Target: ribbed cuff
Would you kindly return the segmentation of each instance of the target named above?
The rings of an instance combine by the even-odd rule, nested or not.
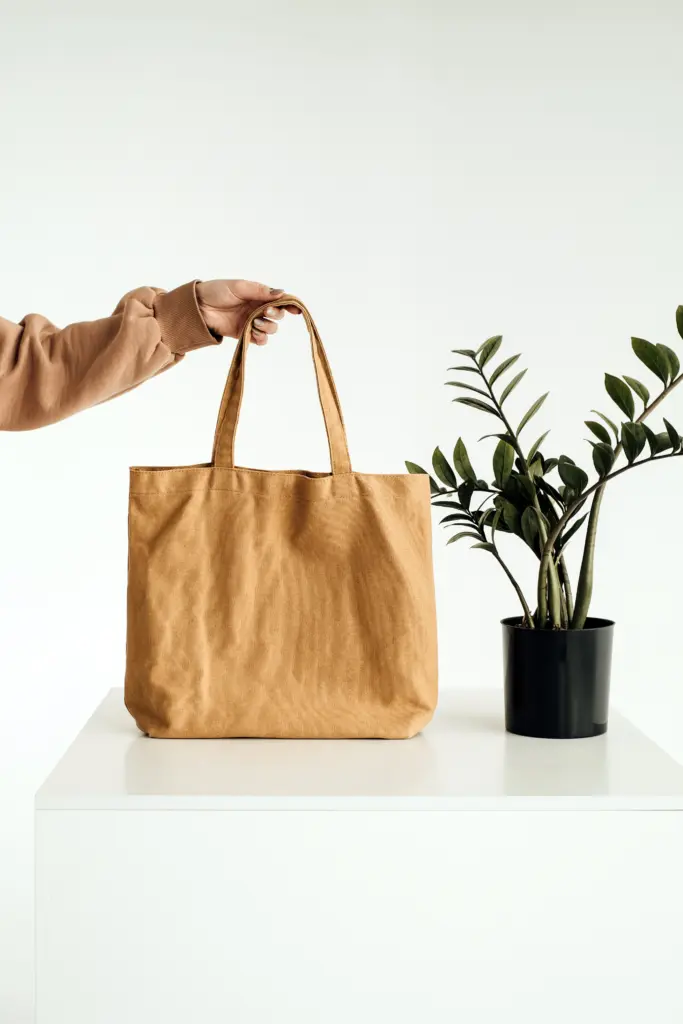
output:
[[[192,350],[220,343],[220,337],[209,331],[200,312],[196,292],[196,280],[158,296],[154,303],[154,314],[160,326],[162,340],[175,354],[183,354]]]

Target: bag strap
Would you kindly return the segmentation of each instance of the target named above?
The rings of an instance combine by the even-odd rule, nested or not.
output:
[[[283,295],[262,305],[249,316],[244,326],[235,351],[223,394],[216,429],[212,461],[213,465],[233,469],[234,465],[234,448],[237,425],[244,391],[245,363],[251,340],[252,326],[255,319],[263,314],[267,308],[275,306],[296,306],[302,313],[309,333],[319,395],[328,441],[332,474],[343,474],[352,472],[344,424],[339,400],[330,368],[319,333],[309,311],[301,300],[291,295]]]

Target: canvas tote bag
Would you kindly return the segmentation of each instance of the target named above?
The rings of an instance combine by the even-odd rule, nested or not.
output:
[[[437,698],[436,633],[428,476],[352,473],[338,396],[318,331],[304,303],[290,295],[266,304],[298,306],[308,329],[331,458],[331,473],[256,470],[234,466],[234,446],[253,320],[264,312],[265,305],[250,315],[237,346],[220,407],[211,464],[173,468],[132,468],[130,476],[127,664],[125,702],[140,729],[152,737],[410,738],[431,719]]]

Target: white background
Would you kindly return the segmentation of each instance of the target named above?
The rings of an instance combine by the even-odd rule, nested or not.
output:
[[[49,6],[0,3],[0,314],[13,320],[35,310],[60,323],[106,315],[127,289],[144,283],[170,287],[194,277],[251,277],[295,291],[309,303],[326,342],[345,410],[354,467],[366,471],[401,471],[404,457],[426,464],[436,442],[449,452],[461,433],[481,474],[491,450],[475,439],[493,427],[482,415],[452,404],[444,383],[452,349],[504,332],[506,354],[522,350],[530,373],[509,404],[519,416],[542,390],[552,394],[528,432],[528,442],[552,425],[545,451],[587,461],[583,422],[592,406],[610,410],[602,386],[602,372],[642,374],[628,343],[632,334],[678,347],[673,311],[683,299],[681,10],[676,3],[589,4],[409,2],[131,3]],[[206,460],[232,345],[222,347],[193,354],[179,368],[123,398],[42,432],[0,437],[0,1019],[8,1024],[28,1022],[31,977],[32,793],[102,694],[123,680],[128,464],[178,464]],[[683,757],[683,694],[680,665],[680,464],[637,471],[615,484],[602,507],[594,611],[617,619],[613,700],[674,754]],[[266,350],[252,351],[238,456],[244,465],[325,468],[326,449],[303,334],[291,325]],[[444,545],[438,532],[435,543],[442,686],[491,686],[501,682],[498,618],[516,611],[513,592],[486,554]],[[512,559],[531,591],[533,566],[521,551]],[[683,428],[683,393],[669,401],[669,417]]]

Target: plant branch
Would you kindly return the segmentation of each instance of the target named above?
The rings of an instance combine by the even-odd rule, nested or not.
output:
[[[581,499],[585,499],[595,492],[599,490],[610,481],[618,477],[631,470],[656,461],[663,461],[672,458],[683,456],[683,451],[660,454],[635,461],[607,475],[601,479],[582,493]],[[568,516],[566,512],[565,514],[558,522],[557,527],[566,525]],[[570,506],[568,510],[573,510],[578,501]]]
[[[577,589],[577,607],[575,607],[571,622],[571,630],[584,630],[593,594],[593,567],[595,559],[595,546],[598,529],[598,520],[604,494],[604,486],[599,486],[596,491],[591,508],[586,531],[586,538],[579,576],[579,585]],[[666,386],[649,405],[644,408],[635,423],[642,423],[673,390],[683,379],[683,374]],[[622,454],[623,444],[617,443],[614,452],[615,459]]]
[[[595,545],[598,529],[598,519],[604,495],[604,486],[598,486],[591,508],[586,531],[586,538],[579,576],[579,585],[577,589],[577,602],[571,622],[571,629],[580,630],[584,628],[593,595],[593,565],[595,558]],[[645,407],[635,423],[641,423],[656,409],[683,379],[683,374],[679,376],[665,387],[649,405]],[[614,452],[615,459],[622,454],[623,444],[617,443]]]
[[[545,587],[541,598],[539,589],[539,619],[542,626],[545,622],[549,605],[552,624],[556,626],[560,626],[562,600],[561,596],[559,578],[554,561],[549,561],[546,566],[545,571],[548,577],[548,593],[546,602]],[[503,410],[488,379],[475,359],[474,361],[480,376],[486,387],[497,414],[503,423],[512,442],[512,446],[518,456],[523,474],[529,477],[529,468],[518,438]],[[533,484],[534,493],[533,504],[538,518],[539,532],[542,546],[547,543],[547,533],[543,520],[536,485]]]
[[[534,628],[533,616],[531,612],[522,590],[509,568],[500,555],[496,545],[492,544],[493,549],[492,553],[509,579],[516,592],[524,611],[524,616],[529,628]]]
[[[603,489],[609,481],[636,467],[651,462],[676,457],[680,454],[672,452],[668,455],[651,456],[646,459],[631,463],[607,475],[582,493],[565,511],[556,524],[551,530],[544,547],[539,570],[539,603],[545,573],[551,562],[554,545],[567,523],[577,512],[591,494],[599,492],[592,504],[577,593],[577,599],[571,628],[581,628],[585,622],[592,592],[592,567],[598,516],[602,499]],[[652,412],[683,380],[683,373],[673,380],[650,405],[646,407],[635,422],[642,423]],[[615,450],[615,457],[622,453],[622,446],[619,442]]]
[[[568,522],[592,493],[599,492],[592,504],[577,591],[576,605],[572,622],[572,628],[582,628],[586,618],[592,594],[592,570],[597,524],[604,487],[608,481],[636,466],[659,459],[672,457],[675,453],[665,456],[654,456],[628,465],[608,475],[589,488],[567,508],[556,525],[551,531],[544,548],[539,571],[539,595],[540,595],[544,570],[550,563],[555,542]],[[683,380],[683,374],[679,374],[641,414],[635,422],[642,423]],[[615,457],[622,453],[622,446],[620,442],[615,449]]]
[[[577,588],[576,607],[570,623],[572,629],[580,629],[584,627],[592,597],[593,585],[593,569],[598,520],[601,503],[605,492],[603,488],[599,488],[593,497],[587,527]]]
[[[564,588],[567,611],[568,622],[571,623],[574,613],[574,607],[571,580],[563,553],[561,553],[558,560],[558,567],[561,583]]]

